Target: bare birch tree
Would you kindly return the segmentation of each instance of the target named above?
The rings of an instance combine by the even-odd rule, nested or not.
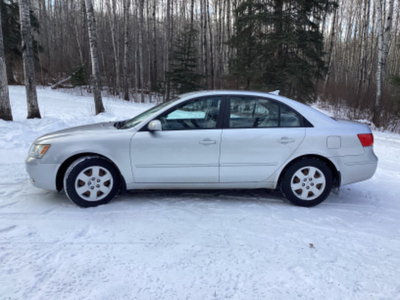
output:
[[[156,6],[156,0],[153,0],[153,13],[152,11],[153,19],[153,70],[152,79],[153,85],[156,85],[157,84],[158,76],[158,68],[157,49],[157,36],[158,38],[157,31],[157,18],[156,11],[157,13]]]
[[[143,48],[144,42],[143,44],[144,32],[144,0],[138,0],[139,2],[139,46],[139,54],[139,67],[140,71],[139,75],[139,79],[141,90],[141,102],[143,103],[145,102],[144,95],[144,75],[143,54]]]
[[[329,46],[327,64],[326,62],[327,67],[327,71],[325,77],[323,89],[325,92],[327,84],[329,80],[330,72],[331,74],[332,60],[333,48],[335,40],[334,41],[335,35],[335,30],[336,21],[337,9],[334,9],[330,31]]]
[[[377,127],[380,127],[381,111],[382,89],[382,85],[385,78],[386,62],[389,50],[389,45],[391,38],[391,31],[394,0],[389,0],[389,8],[387,12],[385,5],[386,1],[382,0],[376,0],[377,11],[378,19],[378,59],[377,70],[376,75],[377,87],[374,110],[374,115],[373,119],[374,123]],[[386,19],[384,18],[386,15]]]
[[[368,47],[368,36],[369,38],[368,30],[370,19],[370,10],[371,0],[364,0],[363,17],[362,40],[361,61],[360,74],[360,78],[358,88],[358,93],[356,94],[360,94],[362,87],[366,88],[367,67]]]
[[[214,58],[213,51],[214,53],[213,46],[213,39],[212,22],[210,18],[209,0],[206,0],[206,4],[207,10],[206,18],[208,18],[209,36],[210,36],[209,40],[210,58],[210,88],[213,89],[214,89]]]
[[[124,92],[124,100],[130,101],[129,95],[128,74],[128,61],[129,41],[129,37],[128,33],[129,29],[129,18],[130,0],[123,0],[124,2],[124,55],[123,70]]]
[[[169,54],[171,48],[172,42],[171,43],[172,38],[171,33],[171,0],[167,0],[166,17],[166,39],[165,46],[166,44],[165,51],[166,52],[165,63],[164,82],[166,82],[165,93],[164,99],[169,100],[170,94],[170,86],[169,79],[167,82],[165,74],[170,71],[170,67]]]
[[[21,29],[22,49],[23,64],[25,80],[25,84],[27,101],[28,113],[27,118],[41,118],[37,99],[36,84],[35,76],[34,55],[32,39],[31,27],[30,14],[30,4],[29,0],[19,0],[20,25]]]
[[[204,64],[204,74],[206,78],[206,89],[210,88],[209,87],[208,76],[208,57],[207,38],[207,20],[209,8],[206,5],[206,0],[200,0],[201,2],[201,11],[203,23],[203,38]]]
[[[120,81],[119,60],[119,56],[118,45],[116,29],[117,22],[116,7],[116,0],[112,0],[112,6],[111,8],[110,1],[106,1],[107,6],[109,15],[109,19],[111,31],[111,34],[113,49],[115,65],[115,92],[118,96],[120,92]]]
[[[91,56],[92,67],[93,83],[93,88],[95,107],[95,113],[96,115],[105,111],[102,100],[101,92],[100,79],[100,73],[98,56],[97,45],[97,39],[95,25],[95,19],[94,14],[93,5],[91,0],[85,0],[86,7],[87,21],[89,40]]]
[[[13,121],[10,102],[9,95],[7,75],[6,69],[6,65],[4,52],[3,37],[1,22],[1,4],[0,7],[0,119],[7,121]]]

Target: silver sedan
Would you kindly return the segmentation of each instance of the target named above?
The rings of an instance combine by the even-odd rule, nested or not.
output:
[[[371,178],[376,170],[378,160],[373,150],[373,134],[366,124],[333,119],[304,104],[273,94],[237,91],[211,91],[185,94],[172,101],[160,104],[131,119],[125,121],[94,124],[57,131],[38,138],[31,147],[26,162],[26,169],[35,187],[54,190],[64,190],[71,201],[82,207],[90,207],[108,203],[121,191],[128,189],[242,189],[257,188],[280,189],[285,197],[294,204],[302,206],[314,206],[324,201],[333,189],[337,190],[343,185]]]

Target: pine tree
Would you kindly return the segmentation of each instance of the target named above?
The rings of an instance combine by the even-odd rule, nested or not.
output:
[[[72,70],[71,79],[71,84],[75,86],[78,86],[87,85],[87,76],[86,69],[84,64],[78,66]]]
[[[397,86],[395,87],[400,87],[400,76],[398,75],[394,75],[393,77],[392,75],[391,81],[392,85]]]
[[[259,81],[265,70],[262,62],[264,58],[264,47],[266,43],[265,35],[262,30],[263,24],[262,19],[258,17],[264,11],[269,8],[264,4],[250,0],[242,3],[235,11],[237,17],[235,25],[236,27],[236,35],[233,36],[229,42],[230,46],[236,50],[236,56],[230,60],[230,72],[229,76],[236,81],[236,85],[247,90],[252,89],[260,89]]]
[[[314,96],[316,79],[321,77],[325,69],[323,59],[323,37],[317,24],[324,12],[330,12],[336,5],[332,0],[271,0],[267,1],[259,0],[248,0],[241,3],[236,10],[237,17],[236,22],[236,34],[230,41],[230,45],[237,50],[237,57],[231,61],[230,75],[237,80],[240,86],[246,89],[273,90],[280,90],[283,95],[305,102],[313,100]]]
[[[197,53],[194,45],[197,37],[197,31],[190,26],[186,26],[182,32],[177,37],[172,50],[170,62],[170,71],[166,75],[173,89],[179,94],[198,90],[201,87],[199,82],[203,75],[197,73]]]
[[[390,84],[391,84],[397,88],[400,89],[400,75],[393,75],[390,79]],[[397,114],[398,117],[400,117],[400,97],[397,96],[394,100],[395,104],[396,104],[395,107],[394,114]]]

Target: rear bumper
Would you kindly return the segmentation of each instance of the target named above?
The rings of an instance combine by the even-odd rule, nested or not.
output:
[[[341,174],[341,185],[344,185],[365,180],[369,179],[375,174],[377,167],[378,163],[378,159],[374,152],[372,147],[365,147],[365,152],[363,155],[353,156],[338,157],[333,159],[336,163],[338,167]]]
[[[28,174],[29,174],[31,183],[36,187],[44,189],[56,190],[56,175],[59,168],[61,164],[42,164],[40,159],[36,159],[34,158],[28,157],[25,162],[25,167]]]

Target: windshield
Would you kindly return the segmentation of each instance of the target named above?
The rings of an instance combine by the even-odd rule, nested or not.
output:
[[[180,99],[181,98],[175,98],[175,99],[165,102],[153,107],[131,119],[124,121],[121,127],[119,128],[123,129],[130,128],[134,127],[139,124],[145,119],[164,108],[165,107],[176,101]]]

